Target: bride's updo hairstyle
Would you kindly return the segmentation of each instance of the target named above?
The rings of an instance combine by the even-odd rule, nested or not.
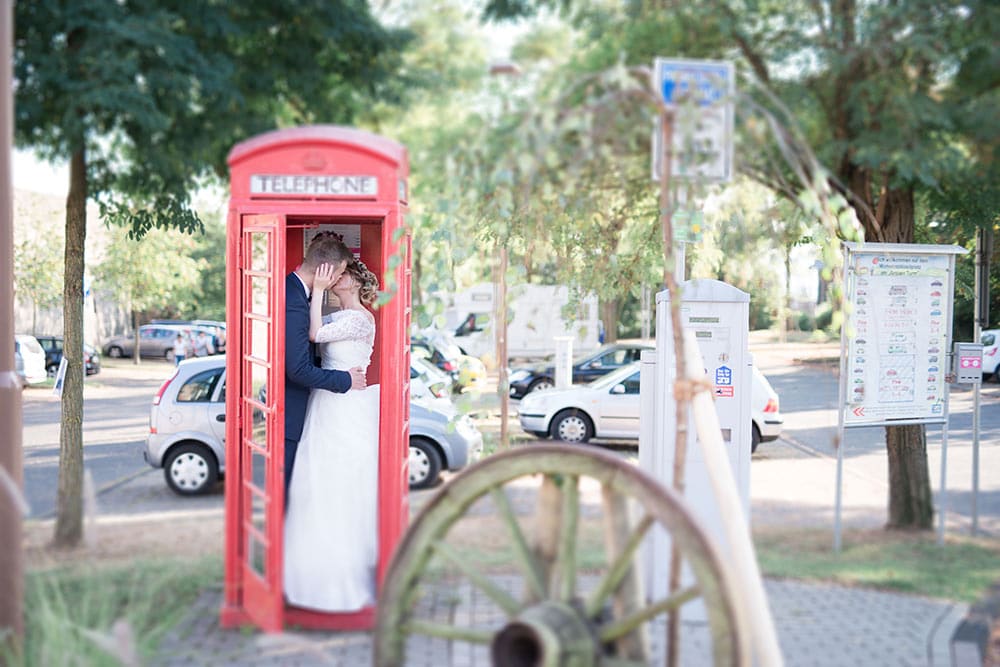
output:
[[[365,264],[359,260],[355,259],[348,262],[346,268],[346,272],[352,276],[359,285],[359,298],[364,305],[369,306],[376,300],[378,292],[378,280],[375,274],[369,270]]]

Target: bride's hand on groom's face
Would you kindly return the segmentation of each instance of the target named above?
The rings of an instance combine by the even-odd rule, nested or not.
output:
[[[315,290],[322,291],[327,289],[338,280],[343,272],[347,262],[343,262],[338,265],[327,263],[322,264],[317,268],[314,276],[313,287]]]

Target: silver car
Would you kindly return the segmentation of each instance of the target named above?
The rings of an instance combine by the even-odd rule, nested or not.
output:
[[[167,485],[179,495],[194,495],[209,492],[225,472],[225,357],[220,355],[185,360],[179,364],[174,375],[163,384],[153,400],[150,413],[150,426],[143,457],[153,468],[163,468]],[[467,416],[458,416],[452,412],[414,400],[411,404],[409,454],[409,483],[411,488],[425,488],[437,484],[441,470],[459,470],[481,452],[482,436]]]

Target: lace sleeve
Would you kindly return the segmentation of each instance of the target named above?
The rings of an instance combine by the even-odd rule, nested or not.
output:
[[[374,332],[374,324],[361,312],[354,310],[345,310],[334,314],[334,317],[320,328],[316,335],[315,343],[326,343],[345,340],[364,340],[372,336]]]

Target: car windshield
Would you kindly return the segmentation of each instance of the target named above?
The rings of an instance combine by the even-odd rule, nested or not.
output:
[[[600,389],[609,388],[615,385],[623,382],[639,369],[639,362],[634,362],[618,369],[587,384],[587,386],[596,389]]]

